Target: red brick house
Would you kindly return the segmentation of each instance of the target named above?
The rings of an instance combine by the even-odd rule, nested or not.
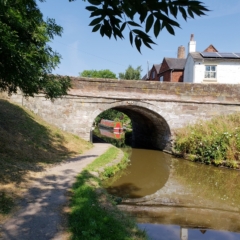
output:
[[[149,72],[148,80],[155,81],[159,81],[159,73],[161,66],[161,64],[154,64],[150,71]]]
[[[164,58],[162,63],[161,66],[158,77],[159,81],[166,82],[183,82],[183,75],[185,63],[186,59],[172,58]]]
[[[185,49],[182,45],[178,49],[178,58],[164,58],[162,63],[160,64],[154,64],[149,72],[142,78],[143,80],[152,81],[176,82],[182,82],[183,80],[183,74],[185,62]]]

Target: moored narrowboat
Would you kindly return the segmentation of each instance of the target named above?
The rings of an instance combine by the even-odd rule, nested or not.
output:
[[[115,132],[117,131],[119,132],[123,131],[123,127],[121,122],[108,120],[104,119],[101,119],[100,124],[99,122],[99,127],[102,128],[106,128],[111,130]]]

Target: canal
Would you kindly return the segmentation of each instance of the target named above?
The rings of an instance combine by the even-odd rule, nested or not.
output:
[[[221,239],[225,240],[235,240],[240,239],[240,173],[239,171],[193,163],[182,159],[177,159],[168,154],[158,151],[125,147],[122,151],[127,151],[131,160],[128,167],[106,182],[104,182],[104,186],[110,194],[120,197],[122,201],[119,208],[130,213],[136,218],[140,228],[145,229],[150,239],[155,240],[185,240],[189,239],[200,240],[217,240]],[[118,137],[120,139],[118,145],[124,148],[123,139]],[[109,140],[113,143],[115,140]]]

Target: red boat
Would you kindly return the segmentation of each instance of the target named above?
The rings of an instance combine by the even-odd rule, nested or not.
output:
[[[121,132],[123,131],[123,127],[121,122],[112,121],[110,120],[102,119],[99,124],[99,127],[102,128],[106,128],[111,130],[115,132]]]
[[[116,131],[112,132],[114,131],[109,131],[109,129],[105,128],[99,128],[100,132],[101,135],[104,136],[108,137],[109,138],[117,139],[121,139],[124,135],[123,131],[119,132],[119,131],[114,132]]]

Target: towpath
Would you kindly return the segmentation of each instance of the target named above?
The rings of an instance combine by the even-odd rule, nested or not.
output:
[[[68,192],[75,180],[76,175],[85,167],[95,159],[106,151],[112,145],[105,143],[95,143],[93,148],[81,155],[63,163],[50,168],[41,174],[42,175],[35,180],[25,195],[24,199],[20,203],[20,210],[10,219],[2,225],[0,230],[1,232],[0,239],[9,240],[66,240],[68,237],[65,227],[66,227],[66,216],[63,209],[67,209],[68,203]]]

